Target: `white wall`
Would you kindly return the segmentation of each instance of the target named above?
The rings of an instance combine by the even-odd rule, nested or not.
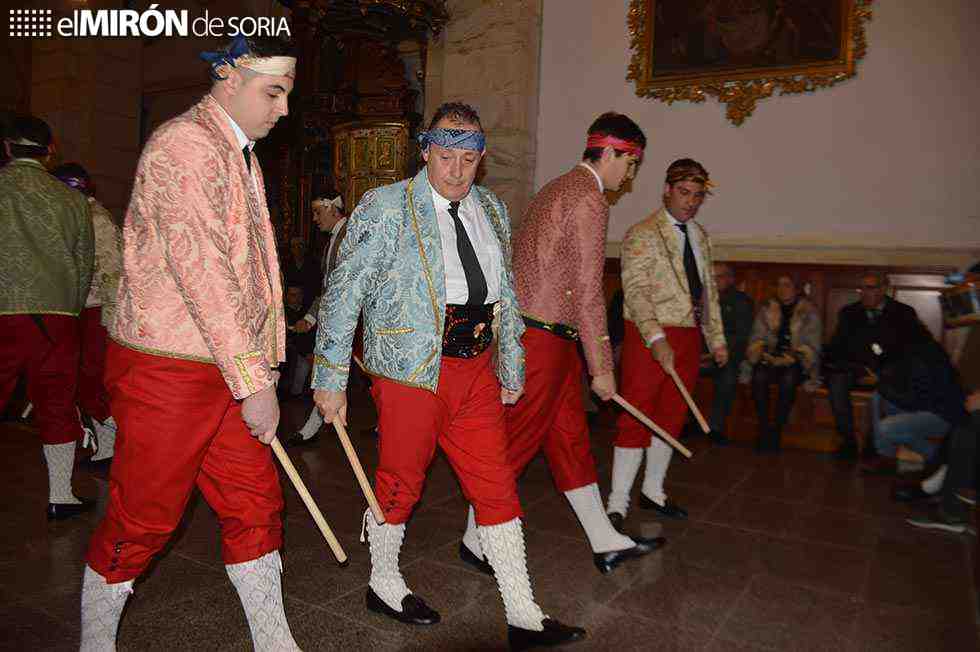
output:
[[[719,185],[713,197],[699,216],[718,242],[740,242],[777,237],[783,242],[867,247],[946,247],[980,251],[980,91],[976,37],[980,29],[980,4],[970,0],[934,0],[930,2],[875,1],[873,20],[867,24],[869,48],[856,77],[832,88],[800,96],[776,97],[759,103],[754,114],[739,128],[726,121],[723,105],[712,99],[701,105],[640,99],[625,78],[630,55],[626,23],[627,0],[545,0],[541,60],[540,102],[535,189],[580,160],[586,127],[602,111],[614,110],[628,114],[642,126],[648,138],[647,155],[632,188],[612,209],[609,240],[620,241],[627,228],[659,206],[664,169],[674,159],[688,155],[701,161]]]

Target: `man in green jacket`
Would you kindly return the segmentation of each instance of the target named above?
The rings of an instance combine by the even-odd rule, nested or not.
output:
[[[91,282],[94,257],[93,227],[86,198],[48,173],[44,165],[50,158],[52,139],[50,127],[37,117],[15,116],[4,141],[4,148],[11,161],[0,172],[0,407],[7,403],[21,374],[26,374],[28,399],[33,403],[49,476],[48,519],[64,519],[91,509],[94,502],[77,498],[72,492],[71,479],[76,443],[82,433],[75,402],[79,362],[79,314],[83,309]]]

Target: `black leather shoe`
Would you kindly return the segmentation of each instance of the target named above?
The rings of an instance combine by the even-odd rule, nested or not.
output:
[[[493,569],[485,557],[481,558],[476,556],[462,541],[459,548],[459,555],[461,560],[483,573],[492,577],[494,573]]]
[[[302,435],[299,431],[295,431],[286,437],[282,442],[285,447],[298,447],[310,445],[318,442],[320,438],[319,431],[308,439],[304,439]]]
[[[441,621],[440,615],[432,609],[420,598],[412,593],[403,598],[401,603],[402,609],[401,613],[389,607],[369,586],[366,596],[366,606],[368,610],[385,615],[393,619],[407,624],[418,625],[434,625]]]
[[[594,562],[598,570],[603,574],[607,574],[624,561],[641,557],[662,547],[666,542],[665,537],[659,537],[655,538],[634,538],[635,545],[631,548],[623,550],[598,553],[593,554]]]
[[[516,652],[544,646],[555,646],[580,641],[586,637],[586,631],[578,627],[569,626],[550,618],[546,618],[542,621],[543,631],[529,630],[508,625],[508,640],[510,649]]]
[[[608,514],[607,515],[609,520],[614,529],[623,534],[623,530],[625,518],[624,515],[617,512],[613,512]]]
[[[93,472],[106,472],[110,469],[113,457],[93,461],[90,457],[79,462],[79,466],[88,471]]]
[[[79,504],[55,503],[49,503],[46,512],[47,520],[64,520],[92,510],[95,505],[95,500],[83,498],[77,498],[82,502]]]
[[[894,489],[893,494],[893,499],[899,502],[912,502],[931,499],[937,497],[932,494],[927,493],[921,488],[921,484],[917,482],[913,484],[899,486]]]
[[[833,456],[839,460],[855,460],[858,456],[858,450],[855,444],[849,443],[842,444],[834,453]]]
[[[656,511],[665,517],[677,519],[686,519],[688,515],[687,511],[673,503],[668,498],[663,506],[650,499],[641,493],[639,497],[639,506],[644,509],[651,509]]]
[[[714,430],[710,430],[707,436],[712,443],[716,445],[722,446],[726,446],[730,444],[731,440],[721,432]]]

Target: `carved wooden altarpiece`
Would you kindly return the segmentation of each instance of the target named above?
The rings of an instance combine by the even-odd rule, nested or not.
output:
[[[296,84],[291,98],[288,128],[262,143],[266,161],[271,161],[269,197],[281,244],[296,236],[309,240],[315,236],[309,203],[315,195],[330,192],[341,193],[348,213],[365,190],[409,176],[418,162],[411,140],[422,120],[420,91],[424,88],[425,63],[428,40],[437,35],[448,18],[445,0],[279,0],[291,9],[291,31],[298,57]]]

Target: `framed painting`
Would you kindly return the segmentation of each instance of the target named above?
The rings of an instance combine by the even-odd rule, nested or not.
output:
[[[727,116],[735,125],[741,124],[754,110],[757,101],[778,94],[801,93],[828,86],[854,76],[857,62],[866,52],[865,22],[871,18],[871,0],[631,0],[628,18],[632,56],[627,78],[636,84],[636,94],[668,102],[681,101],[702,102],[711,94],[727,105]]]

